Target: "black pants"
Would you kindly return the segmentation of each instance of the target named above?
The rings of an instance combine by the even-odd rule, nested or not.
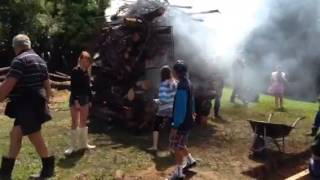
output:
[[[232,92],[230,99],[231,102],[234,102],[235,100],[236,95],[240,95],[240,87],[235,86]]]
[[[217,116],[219,115],[220,108],[221,106],[221,97],[216,96],[215,98],[214,107],[214,115]]]
[[[158,131],[161,129],[159,128],[163,128],[167,123],[170,123],[172,118],[159,116],[157,115],[155,120],[154,122],[153,131]]]

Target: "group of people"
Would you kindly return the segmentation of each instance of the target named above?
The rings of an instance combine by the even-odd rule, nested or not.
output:
[[[170,179],[183,179],[185,176],[184,171],[195,166],[196,162],[188,150],[186,145],[189,133],[194,123],[194,116],[195,112],[194,105],[193,89],[190,81],[188,78],[188,70],[184,62],[179,60],[173,67],[173,72],[168,65],[161,68],[161,81],[159,89],[159,99],[154,100],[160,105],[154,122],[153,135],[153,145],[148,150],[158,151],[159,131],[161,127],[166,127],[166,124],[170,124],[171,129],[169,137],[169,146],[170,150],[175,156],[177,167]]]
[[[246,66],[244,60],[239,58],[234,61],[232,65],[233,77],[233,89],[232,93],[230,97],[230,102],[235,103],[236,98],[237,98],[242,101],[243,104],[246,105],[250,102],[250,98],[248,98],[248,93],[249,95],[248,88],[243,84],[245,84],[244,79],[245,79],[244,74]],[[275,69],[271,74],[270,79],[270,84],[268,88],[268,93],[274,96],[275,100],[275,109],[280,110],[284,110],[283,101],[284,94],[285,92],[285,88],[288,81],[286,75],[286,74],[282,69],[280,65],[277,65]],[[256,100],[257,102],[257,98],[253,98]]]
[[[48,69],[45,61],[31,49],[31,42],[29,37],[23,34],[19,34],[13,38],[13,46],[16,56],[11,63],[9,72],[0,87],[0,101],[10,98],[5,110],[5,115],[15,120],[10,135],[10,143],[8,153],[2,157],[0,172],[0,180],[11,180],[12,174],[17,157],[20,151],[23,137],[26,135],[34,146],[42,161],[42,168],[39,174],[30,176],[33,179],[46,179],[54,176],[55,158],[49,151],[41,132],[42,124],[52,119],[48,105],[49,100],[52,95],[50,84]],[[159,104],[159,110],[154,125],[153,139],[154,143],[150,150],[157,150],[158,146],[159,130],[165,123],[170,123],[171,129],[169,140],[170,148],[171,152],[175,154],[177,168],[170,179],[184,179],[184,171],[196,165],[196,162],[189,152],[186,145],[189,134],[194,122],[194,106],[193,89],[190,81],[188,77],[188,69],[186,65],[183,61],[177,61],[173,67],[173,72],[168,65],[161,69],[161,82],[158,102]],[[90,69],[92,61],[91,55],[86,51],[82,51],[78,60],[78,65],[71,71],[71,91],[69,103],[71,115],[70,146],[65,152],[66,157],[81,150],[96,148],[88,143],[88,117],[92,96],[90,86]]]
[[[0,86],[0,101],[10,98],[5,110],[5,115],[11,118],[15,119],[10,135],[10,142],[8,154],[3,156],[0,169],[0,180],[5,179],[11,179],[12,172],[15,164],[16,159],[20,151],[23,137],[26,135],[34,146],[42,161],[42,168],[39,174],[30,177],[34,179],[46,179],[54,176],[55,158],[49,152],[41,132],[41,128],[42,124],[50,120],[51,117],[48,105],[49,100],[52,95],[47,66],[44,60],[31,49],[31,42],[28,36],[20,34],[13,38],[12,46],[13,46],[16,56],[13,60],[6,78]],[[183,179],[186,170],[195,166],[196,162],[188,150],[187,145],[188,136],[195,122],[195,105],[194,90],[189,78],[187,65],[182,60],[178,60],[174,65],[172,69],[168,66],[161,67],[161,80],[158,97],[155,101],[159,106],[153,128],[153,145],[148,150],[158,151],[159,132],[161,128],[169,124],[170,128],[169,143],[170,150],[175,156],[177,168],[172,175],[171,179]],[[71,115],[70,144],[69,148],[65,150],[65,155],[68,156],[80,150],[92,149],[96,146],[88,144],[88,129],[87,125],[92,96],[90,86],[90,69],[92,61],[91,55],[86,51],[82,51],[79,57],[77,66],[72,70],[71,77],[71,93],[69,102]],[[283,109],[283,97],[286,80],[285,73],[277,67],[276,71],[271,74],[271,84],[269,90],[275,97],[275,104],[276,108]],[[313,169],[319,166],[320,159],[319,150],[319,137],[317,137],[314,145],[312,146],[313,154],[310,164],[310,171],[318,173]],[[235,87],[230,99],[233,103],[241,90],[241,75],[237,77]],[[219,118],[220,101],[222,93],[222,87],[216,99],[215,110],[215,116]],[[311,134],[315,135],[320,125],[319,111]],[[242,69],[244,65],[242,61],[236,61],[235,67]],[[221,83],[218,87],[223,86],[223,81],[217,81]],[[238,71],[238,75],[243,73]],[[245,99],[241,99],[246,103]]]
[[[13,46],[16,56],[13,60],[6,78],[0,86],[0,101],[3,101],[9,97],[9,101],[6,106],[5,113],[8,117],[15,119],[10,134],[10,142],[8,154],[2,157],[0,172],[0,180],[9,180],[11,179],[16,159],[20,151],[23,137],[26,135],[34,146],[42,161],[42,168],[39,174],[30,176],[31,179],[46,179],[54,176],[55,157],[50,154],[41,132],[41,127],[43,123],[51,120],[51,116],[48,105],[49,100],[52,95],[51,90],[49,76],[47,66],[45,61],[31,49],[31,42],[29,37],[23,34],[19,34],[13,38]],[[72,71],[71,80],[70,108],[72,120],[71,129],[71,147],[66,150],[64,154],[69,155],[77,151],[82,150],[95,148],[96,147],[88,144],[88,129],[87,125],[91,94],[89,73],[89,69],[91,65],[91,55],[84,50],[79,57],[78,64]]]

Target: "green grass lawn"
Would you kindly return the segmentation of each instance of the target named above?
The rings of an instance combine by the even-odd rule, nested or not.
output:
[[[204,179],[252,179],[245,172],[262,164],[261,162],[252,161],[248,157],[250,147],[252,139],[252,131],[246,119],[266,120],[269,113],[274,112],[274,116],[271,122],[280,123],[292,124],[297,117],[306,115],[306,119],[300,121],[287,139],[286,149],[288,154],[301,152],[308,148],[312,140],[310,137],[306,137],[305,134],[310,128],[313,122],[314,115],[318,109],[318,104],[312,103],[289,100],[285,99],[285,104],[286,112],[278,112],[274,111],[273,98],[269,96],[261,95],[259,103],[250,105],[246,107],[229,103],[230,90],[225,88],[222,104],[222,115],[225,120],[218,120],[212,119],[207,126],[195,127],[190,137],[190,150],[200,162],[196,170],[198,173],[193,178]],[[53,111],[54,119],[44,126],[43,132],[52,152],[57,156],[56,168],[56,175],[55,179],[113,179],[115,171],[120,170],[124,171],[129,179],[163,179],[171,170],[175,160],[170,156],[156,156],[144,150],[151,144],[151,138],[149,133],[141,136],[134,136],[130,133],[120,128],[114,128],[108,131],[98,131],[90,135],[90,139],[98,148],[86,153],[82,157],[81,155],[66,159],[63,154],[64,150],[68,147],[69,138],[68,131],[70,120],[69,112],[67,110],[67,98],[58,104],[58,111]],[[23,146],[14,170],[14,179],[25,180],[30,174],[37,173],[40,169],[40,160],[27,138],[24,138]],[[9,132],[13,122],[0,115],[0,154],[6,154],[9,141]],[[166,134],[162,134],[161,148],[166,150],[167,142]],[[104,126],[99,128],[103,130]]]

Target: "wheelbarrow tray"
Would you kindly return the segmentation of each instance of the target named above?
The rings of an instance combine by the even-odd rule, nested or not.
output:
[[[282,138],[288,136],[291,131],[293,128],[292,126],[288,126],[288,125],[272,123],[268,122],[252,120],[248,120],[255,134],[259,135],[264,136],[270,137],[275,139],[278,138]]]

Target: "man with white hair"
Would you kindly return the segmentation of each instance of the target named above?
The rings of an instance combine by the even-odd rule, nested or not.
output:
[[[41,125],[45,122],[51,119],[47,103],[51,93],[47,68],[45,61],[31,49],[31,42],[28,36],[23,34],[19,34],[13,38],[12,46],[13,46],[16,56],[13,60],[6,78],[0,86],[0,100],[2,103],[8,96],[10,101],[8,102],[4,113],[9,117],[15,119],[13,127],[10,134],[10,143],[8,155],[2,157],[2,161],[0,171],[0,180],[5,179],[11,179],[11,175],[14,167],[15,161],[21,148],[23,136],[27,136],[35,148],[42,160],[42,169],[39,175],[33,176],[31,177],[35,179],[46,179],[52,177],[54,174],[54,156],[49,156],[48,150],[41,133]]]

